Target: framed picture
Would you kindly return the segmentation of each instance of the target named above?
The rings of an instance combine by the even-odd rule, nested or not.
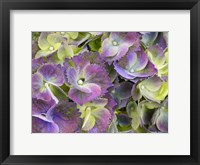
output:
[[[22,0],[0,0],[1,14],[0,23],[1,27],[0,54],[0,87],[0,92],[1,146],[1,164],[96,164],[181,164],[200,164],[199,157],[200,148],[198,141],[200,137],[199,126],[200,115],[199,110],[199,59],[200,0],[151,1],[140,0],[125,1],[115,0],[84,1]]]

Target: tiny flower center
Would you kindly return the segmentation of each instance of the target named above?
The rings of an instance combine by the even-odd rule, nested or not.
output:
[[[130,69],[130,72],[133,73],[134,73],[135,70],[134,69]]]
[[[64,32],[59,32],[63,35],[66,33]]]
[[[115,90],[110,91],[114,94],[115,92]]]
[[[144,89],[145,88],[143,84],[141,87],[141,89]]]
[[[84,81],[81,79],[79,79],[77,83],[79,84],[77,85],[83,85]]]
[[[86,109],[87,111],[91,111],[91,107],[87,107]]]
[[[115,46],[119,44],[115,41],[114,41],[111,43]]]
[[[51,50],[51,51],[55,49],[51,46],[50,48],[49,46],[49,50]]]

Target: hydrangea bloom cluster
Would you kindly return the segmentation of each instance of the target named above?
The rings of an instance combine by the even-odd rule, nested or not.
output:
[[[66,32],[32,32],[32,132],[35,133],[164,133],[168,132],[168,32]]]

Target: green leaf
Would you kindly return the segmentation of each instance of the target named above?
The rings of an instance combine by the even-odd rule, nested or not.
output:
[[[101,46],[101,37],[98,38],[94,40],[93,40],[88,44],[92,52],[93,51],[98,51]]]
[[[68,99],[68,97],[66,93],[59,87],[51,84],[48,84],[49,89],[50,89],[53,94],[59,101]]]

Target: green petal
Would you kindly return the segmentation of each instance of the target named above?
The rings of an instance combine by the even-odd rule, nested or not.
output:
[[[143,123],[144,124],[146,125],[151,123],[151,120],[155,111],[160,105],[156,103],[153,102],[143,101],[139,103],[139,109],[140,117]]]
[[[54,52],[56,51],[46,50],[40,50],[36,53],[35,58],[36,59],[41,57],[45,57],[48,56]]]
[[[139,127],[140,123],[140,120],[139,115],[137,111],[137,105],[135,101],[130,101],[127,105],[126,109],[128,114],[132,119],[131,125],[134,130],[135,130]]]
[[[131,101],[127,104],[126,108],[127,114],[131,117],[132,116],[132,112],[137,111],[137,105],[135,101]]]
[[[71,37],[69,38],[76,39],[78,36],[78,32],[67,32],[67,34]]]
[[[145,89],[142,89],[140,88],[142,95],[147,98],[153,101],[159,102],[164,100],[165,98],[168,94],[168,84],[167,82],[163,82],[159,90],[157,91],[148,91],[150,90],[143,88]]]
[[[167,76],[168,74],[168,64],[166,64],[162,66],[158,71],[158,76]]]
[[[70,58],[74,56],[73,50],[70,46],[66,45],[61,45],[59,49],[58,50],[57,55],[58,53],[58,57],[60,60],[64,60],[66,58]]]
[[[115,114],[113,118],[113,119],[107,131],[109,133],[118,133],[118,129],[116,124],[117,118]]]
[[[132,121],[131,125],[134,130],[135,130],[139,127],[140,123],[140,119],[138,113],[136,111],[132,113]]]
[[[53,46],[54,48],[54,50],[56,50],[60,47],[61,43],[57,43]]]
[[[154,77],[147,79],[141,82],[139,85],[140,90],[142,90],[141,87],[144,86],[146,90],[148,90],[154,92],[159,90],[162,84],[161,80],[158,76],[154,76]]]
[[[83,48],[82,47],[78,47],[74,45],[70,45],[73,51],[74,55],[77,55]]]
[[[85,115],[83,123],[82,128],[84,131],[88,131],[92,129],[94,127],[95,123],[95,119],[91,114],[91,110],[87,110],[86,108]]]
[[[164,50],[158,45],[154,45],[147,50],[147,54],[151,60],[156,66],[158,69],[164,64],[166,60],[166,56],[164,54]]]
[[[142,96],[139,88],[139,85],[135,85],[137,84],[133,85],[133,87],[131,91],[133,100],[136,100],[134,101],[141,99]]]
[[[43,31],[40,35],[38,42],[38,47],[39,45],[40,49],[45,50],[49,48],[50,46],[50,45],[47,40],[47,37],[48,33],[44,32]]]
[[[53,46],[57,44],[62,42],[62,37],[59,35],[55,33],[51,33],[53,34],[49,34],[47,37],[47,40],[49,44]],[[54,46],[54,48],[55,48],[55,47]]]
[[[158,92],[157,93],[157,97],[156,95],[155,100],[161,100],[161,101],[165,99],[165,98],[168,94],[168,83],[166,82],[164,82]]]

